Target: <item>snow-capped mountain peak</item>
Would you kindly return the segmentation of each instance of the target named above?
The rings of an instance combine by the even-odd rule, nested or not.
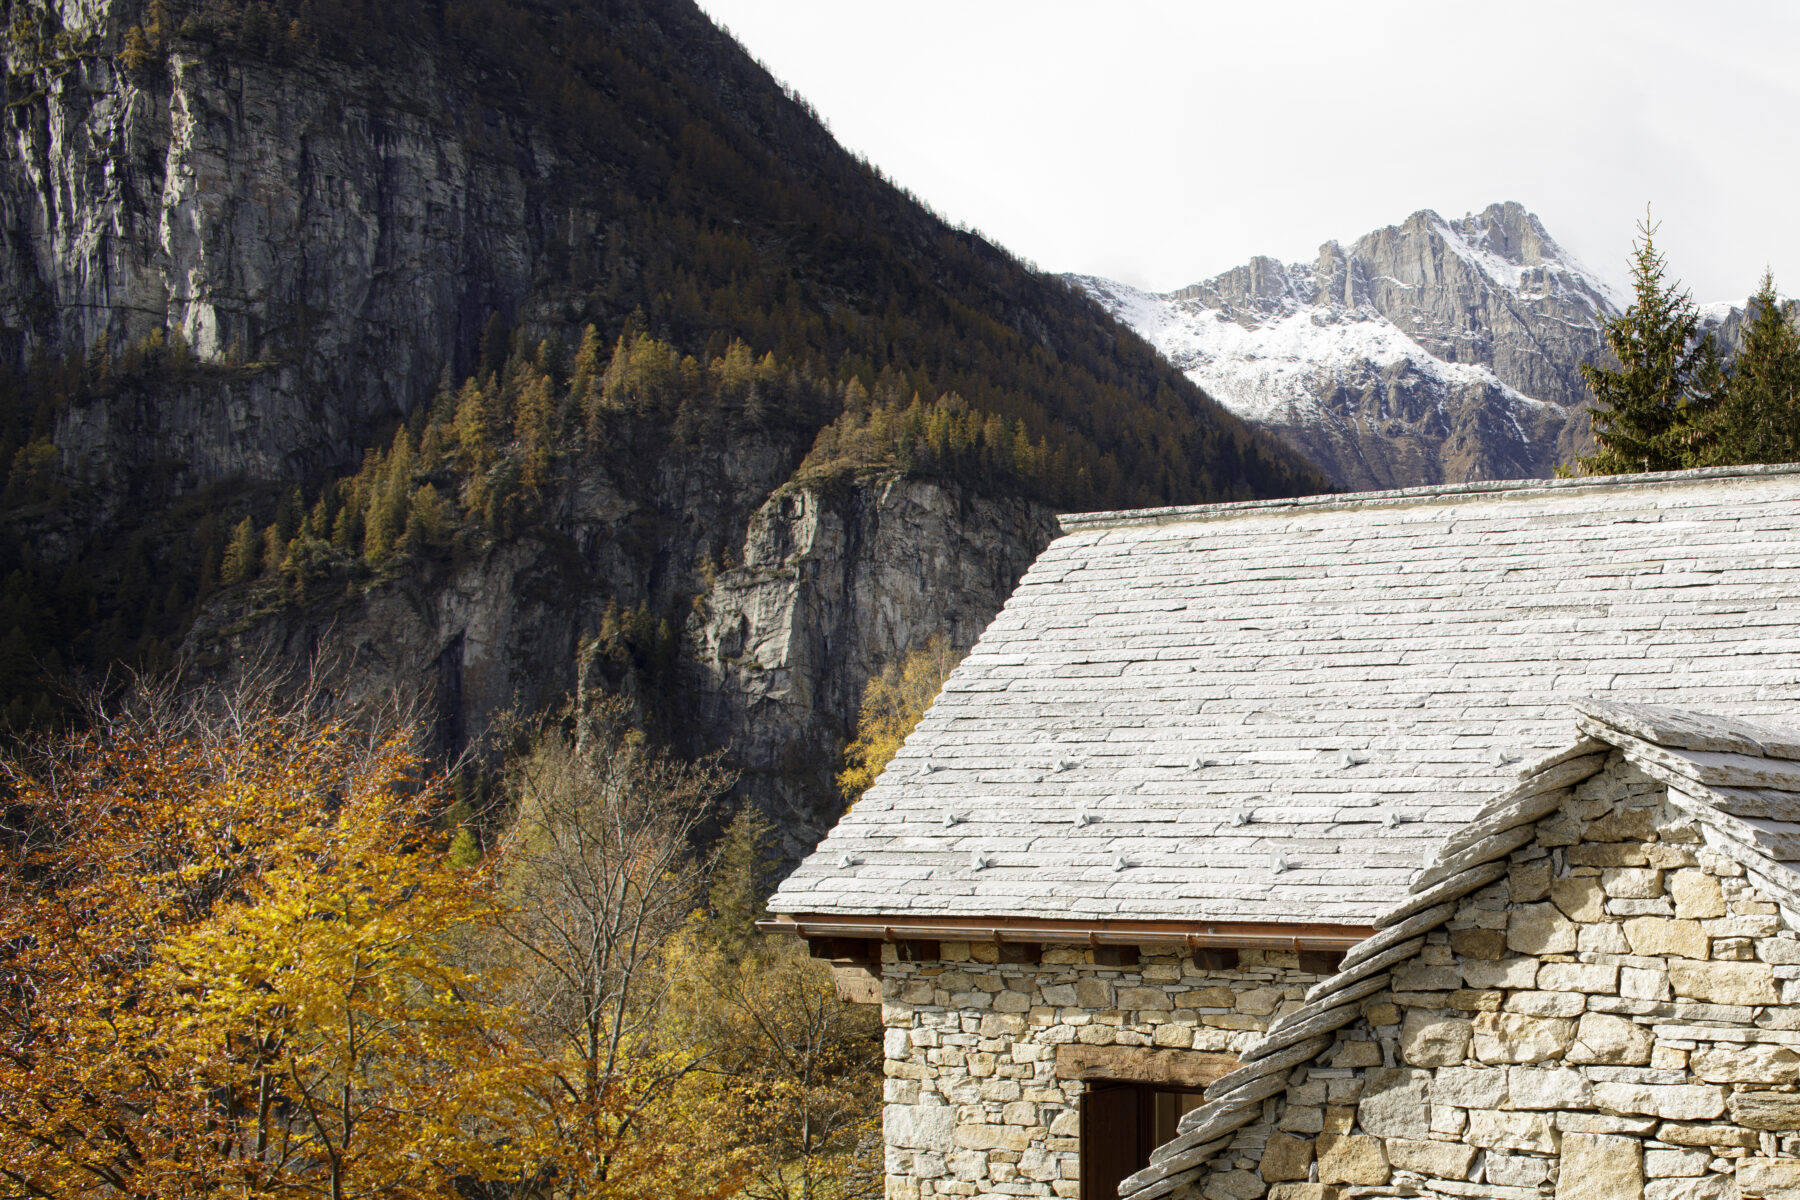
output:
[[[1619,298],[1611,287],[1560,249],[1534,215],[1509,202],[1451,222],[1428,209],[1357,240],[1351,247],[1327,241],[1312,264],[1283,264],[1266,256],[1175,292],[1156,294],[1095,277],[1070,277],[1230,409],[1286,437],[1346,487],[1391,487],[1449,480],[1543,476],[1587,441],[1579,365],[1599,353],[1602,323],[1619,310]]]

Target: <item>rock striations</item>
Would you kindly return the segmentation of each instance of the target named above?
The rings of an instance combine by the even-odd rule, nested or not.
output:
[[[208,388],[144,405],[137,397],[104,400],[69,413],[56,440],[68,461],[129,462],[147,445],[160,444],[195,485],[239,477],[301,479],[357,455],[368,425],[425,400],[442,369],[465,371],[489,313],[541,316],[549,294],[532,286],[557,227],[545,185],[559,170],[556,152],[523,121],[482,105],[429,53],[407,61],[403,81],[317,56],[290,63],[236,59],[203,42],[177,41],[155,77],[136,79],[104,52],[81,56],[61,74],[23,73],[14,47],[0,191],[0,322],[12,353],[122,343],[179,330],[202,362],[241,357],[267,365],[222,396]],[[66,5],[64,36],[106,46],[120,5]]]
[[[1263,256],[1222,275],[1164,295],[1093,277],[1073,278],[1222,403],[1250,421],[1279,434],[1346,487],[1356,490],[1487,479],[1543,477],[1590,443],[1579,366],[1602,352],[1602,323],[1620,310],[1623,298],[1557,246],[1536,216],[1510,202],[1452,222],[1427,209],[1346,246],[1327,242],[1313,263],[1284,264]]]

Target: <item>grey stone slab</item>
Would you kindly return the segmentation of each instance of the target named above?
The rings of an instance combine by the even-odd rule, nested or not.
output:
[[[1710,790],[1731,828],[1707,832],[1769,870],[1792,875],[1766,857],[1796,851],[1784,826],[1800,809],[1781,798],[1800,787],[1800,734],[1783,728],[1800,708],[1800,605],[1785,599],[1800,535],[1800,476],[1780,470],[1430,489],[1402,494],[1178,510],[1147,517],[1080,518],[1040,558],[885,776],[774,899],[776,911],[878,911],[898,896],[951,910],[975,899],[1019,917],[1102,911],[1136,919],[1372,922],[1405,896],[1407,870],[1431,861],[1443,840],[1499,796],[1523,762],[1544,773],[1595,750],[1575,742],[1575,700],[1652,707],[1666,771]],[[1050,835],[1012,853],[1005,889],[926,848],[938,841],[1036,825]],[[1072,809],[1082,796],[1103,804],[1127,785],[1132,794],[1116,820],[1076,828]],[[1121,852],[1142,858],[1122,882],[1102,866],[1068,867]],[[1236,852],[1244,832],[1219,816],[1254,808],[1256,848]],[[1171,852],[1118,841],[1124,825],[1170,842]],[[831,866],[844,854],[877,859],[880,871],[842,873]],[[943,809],[962,806],[978,828],[943,829]],[[1189,789],[1182,761],[1213,759]],[[1061,806],[1071,811],[1066,825],[1044,814]],[[1280,853],[1292,861],[1282,873],[1267,862]],[[1653,706],[1709,714],[1675,718]],[[1393,827],[1384,809],[1415,819]],[[1065,754],[1082,765],[1056,772]]]

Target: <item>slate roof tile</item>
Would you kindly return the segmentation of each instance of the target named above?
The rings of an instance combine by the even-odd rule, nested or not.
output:
[[[775,895],[775,911],[873,914],[898,909],[973,916],[1367,922],[1394,903],[1432,848],[1512,778],[1518,764],[1566,742],[1575,696],[1672,704],[1744,717],[1790,715],[1800,703],[1800,473],[1792,468],[1747,468],[1616,479],[1462,485],[1396,493],[1065,518],[1066,533],[1042,554],[876,786]],[[969,847],[985,838],[1006,865],[971,871]],[[1754,839],[1758,799],[1748,793],[1733,832]],[[1268,864],[1277,851],[1294,865],[1277,875]],[[1255,811],[1249,826],[1231,823],[1238,808]],[[1074,823],[1078,804],[1093,812],[1091,825]],[[1346,749],[1370,761],[1344,767]],[[868,861],[841,869],[844,853]],[[946,828],[946,808],[966,819]]]

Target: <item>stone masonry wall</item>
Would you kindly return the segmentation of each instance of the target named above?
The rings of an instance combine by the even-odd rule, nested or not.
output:
[[[1705,846],[1696,825],[1668,803],[1665,789],[1613,754],[1602,772],[1576,787],[1512,859],[1507,877],[1460,900],[1453,919],[1433,933],[1323,1054],[1293,1071],[1286,1092],[1265,1102],[1263,1120],[1243,1130],[1200,1180],[1177,1194],[1223,1200],[1322,1200],[1380,1194],[1534,1200],[1723,1200],[1800,1197],[1800,940],[1778,907],[1746,881],[1742,866]]]
[[[899,963],[892,945],[884,949],[882,986],[886,1040],[884,1125],[888,1200],[929,1200],[940,1195],[1079,1196],[1079,1081],[1057,1077],[1056,1048],[1061,1045],[1146,1047],[1234,1055],[1255,1039],[1273,1017],[1294,1008],[1319,976],[1299,970],[1297,956],[1289,952],[1242,950],[1236,970],[1205,970],[1172,947],[1142,947],[1135,966],[1095,965],[1093,952],[1082,947],[1045,945],[1038,965],[1000,964],[995,945],[945,942],[937,962]]]

